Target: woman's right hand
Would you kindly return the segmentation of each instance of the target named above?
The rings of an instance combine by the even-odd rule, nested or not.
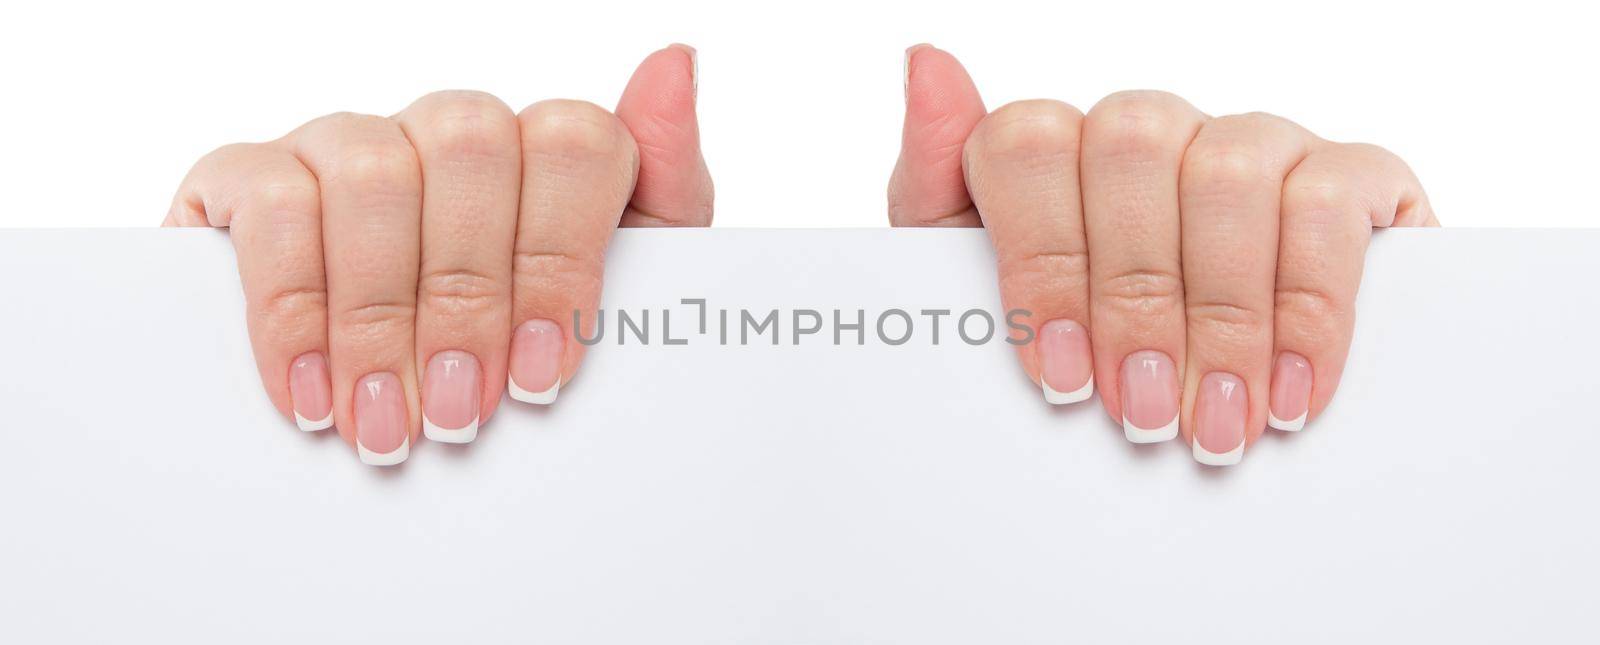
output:
[[[307,431],[334,427],[368,465],[392,465],[404,461],[419,435],[449,443],[469,443],[496,408],[504,386],[521,402],[549,404],[577,369],[584,347],[570,340],[575,310],[592,326],[599,297],[605,248],[615,226],[708,226],[712,216],[712,183],[700,152],[695,106],[695,52],[676,44],[652,54],[635,71],[614,114],[589,103],[561,100],[538,102],[515,114],[493,95],[460,91],[430,93],[391,118],[344,113],[317,118],[274,142],[226,145],[200,160],[182,183],[164,225],[230,227],[246,298],[249,332],[260,375],[273,405]]]
[[[1183,438],[1201,464],[1221,466],[1236,464],[1267,427],[1297,432],[1329,405],[1341,375],[1353,335],[1355,300],[1373,228],[1439,225],[1418,179],[1400,158],[1377,146],[1331,142],[1284,118],[1258,113],[1210,117],[1175,95],[1152,91],[1121,92],[1105,98],[1086,114],[1058,101],[1019,101],[988,112],[971,78],[954,56],[925,44],[907,51],[906,106],[901,157],[890,183],[890,217],[897,226],[984,226],[995,245],[1003,306],[1031,313],[1030,341],[1017,347],[1022,366],[1050,404],[1083,402],[1099,388],[1105,409],[1135,444]]]

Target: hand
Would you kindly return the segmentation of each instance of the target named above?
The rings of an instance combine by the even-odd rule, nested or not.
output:
[[[165,225],[230,227],[247,304],[249,333],[263,384],[274,405],[306,431],[334,426],[366,464],[391,465],[403,461],[420,433],[438,442],[469,443],[500,402],[503,384],[518,401],[548,404],[574,375],[585,347],[570,341],[575,310],[582,310],[586,334],[593,331],[605,248],[615,226],[708,226],[712,215],[712,183],[700,153],[695,106],[695,53],[684,45],[653,52],[636,70],[613,114],[590,103],[560,100],[535,103],[517,114],[487,93],[456,91],[428,94],[391,118],[343,113],[317,119],[270,143],[226,145],[199,161],[178,190]]]
[[[1023,367],[1052,404],[1085,401],[1099,382],[1104,406],[1134,443],[1165,441],[1181,432],[1202,464],[1233,465],[1268,426],[1297,431],[1326,408],[1338,383],[1351,340],[1356,292],[1372,227],[1438,225],[1421,185],[1401,159],[1374,145],[1331,143],[1280,117],[1256,113],[1212,118],[1172,94],[1144,90],[1112,94],[1085,114],[1056,101],[1022,101],[987,113],[971,78],[952,55],[925,45],[907,51],[903,148],[889,188],[889,216],[895,226],[985,226],[996,248],[1004,308],[1029,310],[1037,341],[1018,347]]]

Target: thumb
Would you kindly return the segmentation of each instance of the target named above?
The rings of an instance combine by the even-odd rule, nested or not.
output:
[[[619,100],[615,115],[629,128],[639,151],[639,173],[633,195],[619,225],[635,227],[684,226],[708,226],[712,218],[713,190],[712,181],[701,153],[696,112],[697,54],[691,46],[675,44],[650,54],[637,68]]]
[[[962,162],[964,144],[969,134],[986,113],[982,100],[970,76],[955,56],[923,43],[907,49],[905,61],[905,92],[906,106],[900,156],[890,180],[888,195],[890,221],[893,226],[916,226],[979,227],[981,221],[965,186]]]

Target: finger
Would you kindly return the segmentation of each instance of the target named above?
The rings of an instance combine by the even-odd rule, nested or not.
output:
[[[1026,310],[1025,322],[1037,341],[1018,345],[1019,356],[1027,374],[1042,386],[1047,402],[1058,404],[1079,402],[1092,396],[1094,385],[1088,327],[1088,268],[1079,185],[1078,155],[1081,115],[1074,107],[1055,101],[1025,101],[1006,105],[981,120],[964,146],[965,181],[997,252],[1002,300],[1006,311]]]
[[[696,106],[698,60],[697,51],[687,45],[675,44],[650,55],[637,68],[619,100],[616,113],[637,143],[639,166],[637,182],[629,207],[619,223],[623,226],[640,227],[667,226],[707,226],[711,223],[713,207],[713,184],[701,151]]]
[[[344,439],[355,446],[362,461],[372,465],[393,465],[403,462],[420,431],[414,327],[417,294],[422,183],[416,154],[396,122],[382,117],[338,113],[312,121],[287,137],[286,144],[319,179],[329,308],[329,357],[332,365],[335,421]]]
[[[1268,404],[1268,425],[1284,431],[1297,431],[1326,407],[1339,383],[1353,334],[1356,297],[1372,226],[1436,224],[1422,187],[1405,163],[1384,149],[1362,144],[1334,144],[1320,147],[1297,166],[1284,181],[1274,314],[1274,359]]]
[[[1094,372],[1101,375],[1101,399],[1108,412],[1122,423],[1127,440],[1137,443],[1162,442],[1177,437],[1185,336],[1183,285],[1180,245],[1179,176],[1184,152],[1207,117],[1181,98],[1161,92],[1139,91],[1112,94],[1089,111],[1084,120],[1081,176],[1091,280],[1091,325],[1097,332],[1093,338]]]
[[[521,174],[521,156],[518,127],[513,112],[500,100],[483,92],[436,92],[418,100],[395,117],[417,154],[423,181],[422,201],[420,279],[417,284],[416,357],[422,378],[420,398],[424,434],[431,440],[449,443],[471,443],[481,422],[491,415],[503,392],[511,325],[511,267]]]
[[[889,218],[893,226],[935,226],[974,227],[982,225],[966,186],[962,166],[962,149],[969,135],[987,112],[973,80],[955,57],[930,45],[922,44],[907,49],[904,62],[905,109],[901,151],[888,187]]]
[[[294,418],[301,430],[316,431],[333,426],[331,389],[327,358],[327,298],[324,275],[319,194],[316,179],[291,153],[268,144],[235,144],[217,150],[201,160],[185,179],[169,213],[167,225],[229,227],[246,302],[247,325],[258,370],[267,394],[282,415]]]
[[[1179,185],[1186,329],[1186,351],[1182,429],[1198,461],[1210,465],[1230,465],[1241,460],[1247,444],[1264,430],[1273,337],[1273,294],[1278,246],[1280,193],[1285,175],[1307,155],[1316,139],[1295,124],[1270,115],[1253,114],[1216,118],[1204,124],[1184,155]]]
[[[521,199],[513,262],[513,320],[519,321],[512,334],[508,387],[513,398],[529,403],[552,404],[562,384],[573,378],[585,346],[575,341],[574,321],[581,317],[585,338],[593,338],[602,277],[604,250],[629,200],[639,168],[639,156],[627,127],[617,117],[592,104],[574,101],[546,101],[532,105],[519,114],[523,153]]]

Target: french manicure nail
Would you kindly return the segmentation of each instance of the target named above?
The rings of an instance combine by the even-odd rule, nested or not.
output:
[[[1283,431],[1298,431],[1303,429],[1308,415],[1309,403],[1313,382],[1312,370],[1308,360],[1299,354],[1285,351],[1279,353],[1275,361],[1269,398],[1268,426]]]
[[[480,364],[474,355],[465,351],[447,350],[433,354],[426,366],[422,390],[423,421],[424,435],[430,440],[445,443],[470,444],[475,438],[479,424],[480,399],[482,384]]]
[[[1121,387],[1122,419],[1126,440],[1135,443],[1156,443],[1173,439],[1179,432],[1178,414],[1180,393],[1176,367],[1172,359],[1161,351],[1143,350],[1128,354],[1121,367]]]
[[[698,65],[698,50],[688,45],[683,45],[687,50],[691,59],[691,75],[692,93],[696,100],[698,96],[698,80],[699,76]]]
[[[903,72],[902,76],[903,84],[903,101],[909,102],[909,88],[910,66],[911,58],[920,45],[906,49],[903,58]]]
[[[405,461],[409,452],[409,440],[407,407],[400,379],[391,372],[367,374],[356,382],[354,396],[354,410],[358,456],[363,463],[376,466],[391,466]]]
[[[1059,319],[1047,322],[1040,328],[1038,342],[1038,358],[1040,365],[1040,380],[1046,402],[1053,404],[1069,404],[1083,401],[1091,397],[1094,390],[1090,341],[1087,330],[1075,321]]]
[[[508,391],[513,399],[528,403],[549,405],[554,402],[559,391],[563,341],[561,327],[553,321],[545,319],[534,319],[519,325],[513,332],[509,362]]]
[[[1237,464],[1242,460],[1248,411],[1248,392],[1245,384],[1237,375],[1221,372],[1211,372],[1202,377],[1197,393],[1193,450],[1194,458],[1200,463],[1213,466],[1225,466]]]
[[[302,354],[292,362],[289,375],[289,385],[294,413],[298,427],[304,431],[317,431],[327,429],[333,425],[333,417],[331,395],[331,382],[327,360],[322,353],[313,351]]]

